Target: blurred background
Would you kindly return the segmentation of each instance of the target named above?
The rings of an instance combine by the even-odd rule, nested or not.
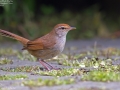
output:
[[[77,29],[68,33],[67,39],[71,40],[74,39],[82,39],[101,38],[119,38],[120,36],[120,0],[1,0],[4,1],[12,1],[12,4],[5,4],[4,6],[0,6],[0,28],[20,35],[27,38],[32,39],[39,37],[49,32],[56,24],[61,23],[66,23],[77,28]],[[0,40],[5,40],[3,39],[5,38],[0,36]]]

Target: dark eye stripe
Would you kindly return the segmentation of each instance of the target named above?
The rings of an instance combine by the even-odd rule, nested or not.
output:
[[[61,30],[69,29],[65,26],[61,26],[59,27],[57,28],[59,29],[63,29]]]
[[[58,29],[66,29],[68,28],[61,26],[63,27],[59,27]]]
[[[65,27],[61,27],[61,29],[67,29]]]

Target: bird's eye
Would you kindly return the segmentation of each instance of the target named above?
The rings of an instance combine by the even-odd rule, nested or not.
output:
[[[67,29],[65,27],[61,27],[62,30]]]

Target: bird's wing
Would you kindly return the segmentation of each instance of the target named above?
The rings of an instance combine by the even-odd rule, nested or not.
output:
[[[27,44],[27,45],[28,46],[23,49],[34,50],[41,50],[39,49],[43,50],[41,49],[46,49],[50,48],[55,45],[55,41],[53,42],[51,42],[51,41],[39,38],[39,39],[31,41],[30,40]]]

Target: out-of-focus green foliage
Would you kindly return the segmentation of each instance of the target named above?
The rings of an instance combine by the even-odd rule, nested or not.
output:
[[[80,12],[72,12],[68,10],[65,10],[60,13],[59,13],[55,11],[55,7],[51,6],[43,5],[40,6],[40,11],[42,14],[36,16],[35,13],[35,1],[33,0],[25,0],[24,2],[22,1],[14,1],[13,4],[3,6],[4,11],[3,14],[0,15],[0,28],[3,29],[10,30],[8,31],[13,32],[28,38],[31,39],[42,36],[43,35],[49,32],[53,27],[54,26],[59,23],[67,23],[78,28],[75,30],[70,32],[67,37],[69,38],[67,39],[73,39],[86,38],[98,37],[111,37],[111,33],[114,31],[119,29],[120,21],[120,20],[116,21],[112,21],[112,19],[105,17],[105,14],[101,12],[98,11],[99,9],[98,5],[95,5],[84,10]],[[37,19],[37,20],[35,19],[36,17]],[[0,38],[1,40],[1,36]]]
[[[49,15],[55,12],[55,8],[52,6],[42,5],[40,9],[41,9],[42,13],[45,15]]]

